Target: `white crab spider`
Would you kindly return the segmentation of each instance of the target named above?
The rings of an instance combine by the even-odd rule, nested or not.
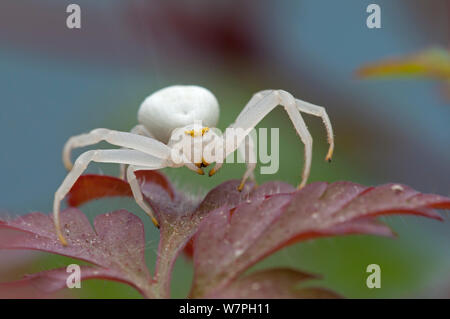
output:
[[[136,201],[158,227],[158,223],[150,207],[144,200],[135,174],[136,170],[155,170],[167,167],[176,167],[185,166],[201,175],[205,174],[201,168],[210,165],[203,160],[194,164],[189,154],[180,154],[184,159],[184,163],[176,163],[172,160],[171,153],[174,142],[174,132],[183,130],[184,136],[196,145],[203,145],[207,138],[212,136],[225,142],[226,135],[220,138],[211,129],[217,125],[219,114],[219,105],[214,95],[207,89],[196,86],[172,86],[160,90],[147,97],[141,105],[138,114],[139,124],[128,133],[101,128],[70,138],[65,145],[63,152],[63,161],[66,168],[70,171],[55,194],[53,208],[55,228],[60,241],[66,246],[67,243],[61,231],[59,217],[60,203],[87,167],[90,161],[122,164],[122,174],[126,176]],[[284,107],[305,147],[305,160],[299,189],[306,184],[310,171],[312,155],[312,138],[299,111],[321,117],[327,131],[329,146],[326,160],[330,161],[334,147],[334,141],[331,123],[324,108],[296,99],[284,90],[265,90],[254,95],[230,127],[243,129],[246,135],[272,110],[280,104]],[[90,150],[80,155],[72,166],[70,158],[71,151],[76,148],[95,144],[104,141],[123,149],[101,150]],[[247,167],[239,187],[240,191],[246,180],[252,176],[256,164],[247,162]],[[209,176],[214,175],[224,163],[216,160],[216,165],[209,171]],[[223,159],[238,148],[237,144],[223,152]],[[194,126],[195,121],[201,121],[203,127]]]

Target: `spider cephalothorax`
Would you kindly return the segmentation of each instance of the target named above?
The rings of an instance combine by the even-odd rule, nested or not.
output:
[[[325,160],[330,160],[333,152],[334,146],[332,127],[327,114],[324,108],[295,98],[284,90],[265,90],[254,95],[241,112],[234,123],[230,125],[223,136],[215,130],[219,115],[219,106],[217,100],[209,90],[196,86],[172,86],[160,90],[147,97],[141,105],[138,114],[139,124],[128,133],[101,128],[88,133],[72,137],[67,142],[63,151],[63,161],[69,173],[55,194],[53,211],[56,230],[62,243],[67,244],[62,234],[59,219],[60,203],[91,161],[121,164],[121,174],[129,183],[136,201],[145,212],[151,217],[154,224],[158,226],[158,222],[149,206],[144,200],[135,174],[136,170],[155,170],[167,167],[179,167],[184,166],[203,176],[203,169],[215,161],[215,165],[209,172],[209,176],[214,175],[220,168],[228,155],[238,149],[250,132],[269,112],[279,105],[284,107],[305,147],[305,160],[299,187],[303,187],[306,183],[309,175],[312,156],[312,138],[302,118],[300,111],[321,117],[327,130],[328,140],[330,146]],[[76,148],[95,144],[104,141],[123,148],[106,150],[91,150],[80,155],[72,166],[70,158],[71,151]],[[239,187],[240,191],[248,178],[252,178],[256,163],[247,161],[247,167]],[[233,130],[240,132],[236,143],[227,144],[229,132]]]

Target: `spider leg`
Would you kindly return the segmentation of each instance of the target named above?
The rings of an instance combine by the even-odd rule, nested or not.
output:
[[[92,150],[81,154],[75,162],[73,167],[55,193],[53,209],[54,222],[57,234],[63,245],[68,245],[61,231],[59,215],[61,201],[65,197],[77,180],[86,169],[91,161],[106,163],[120,163],[144,167],[149,170],[156,170],[167,166],[166,160],[158,158],[148,154],[136,150],[120,149],[115,150]]]
[[[327,132],[327,136],[329,145],[329,149],[325,159],[327,161],[331,161],[334,149],[334,142],[333,131],[332,126],[326,111],[324,107],[319,106],[297,99],[296,100],[296,105],[298,110],[321,118],[323,122]]]
[[[241,182],[238,188],[240,192],[243,188],[247,179],[249,179],[256,184],[254,175],[254,171],[256,166],[256,156],[254,144],[254,139],[251,133],[245,136],[245,143],[241,143],[237,149],[239,155],[245,162],[246,166],[246,170],[241,180]],[[226,157],[222,158],[224,156],[220,156],[217,158],[216,164],[209,172],[209,176],[212,176],[222,167]],[[217,150],[224,152],[225,147],[223,138],[221,138],[219,144],[216,144],[219,146]]]
[[[147,137],[136,134],[111,130],[102,128],[98,128],[86,134],[71,137],[66,143],[63,150],[63,161],[66,168],[69,171],[72,167],[72,163],[70,157],[72,149],[96,144],[102,141],[105,141],[113,145],[136,150],[160,158],[168,158],[170,154],[170,148],[166,145],[159,141],[150,137]]]
[[[229,154],[237,149],[245,137],[264,117],[278,105],[283,105],[305,147],[305,161],[302,173],[302,178],[298,187],[300,188],[306,185],[307,180],[309,176],[312,157],[312,138],[300,113],[297,108],[295,99],[287,92],[280,90],[273,90],[269,91],[263,91],[253,97],[248,105],[244,109],[238,117],[234,124],[231,125],[231,128],[239,128],[243,130],[243,133],[238,135],[238,139],[237,143],[233,143],[232,147],[227,147],[225,154],[225,158]],[[224,140],[227,140],[227,130],[225,133]],[[218,170],[214,166],[214,172]]]
[[[141,124],[139,124],[135,126],[130,130],[130,133],[144,136],[154,138],[153,135]],[[125,164],[120,164],[120,167],[119,178],[125,180],[127,168],[127,165]]]
[[[132,192],[136,202],[150,217],[152,221],[157,228],[159,228],[159,224],[151,207],[144,201],[142,192],[138,181],[135,174],[135,171],[140,170],[148,170],[148,168],[144,167],[138,167],[131,165],[129,165],[127,169],[127,180],[130,185]]]
[[[313,141],[311,136],[303,119],[300,113],[296,107],[295,100],[292,95],[285,91],[280,90],[279,92],[281,99],[281,104],[284,106],[287,113],[293,123],[296,130],[305,147],[304,156],[304,166],[302,172],[302,178],[301,182],[298,186],[299,189],[305,186],[310,173],[311,164],[312,158],[312,145]]]
[[[153,138],[155,137],[146,129],[144,125],[140,124],[139,124],[135,126],[130,130],[130,133],[135,134],[136,134]]]
[[[230,139],[230,135],[232,135],[236,132],[230,134],[228,128],[222,137],[223,145],[222,154],[223,160],[216,162],[216,165],[210,170],[209,175],[210,176],[214,175],[221,168],[226,157],[237,149],[242,142],[252,129],[274,108],[279,104],[278,98],[274,94],[275,91],[271,90],[266,90],[257,93],[253,96],[238,116],[235,122],[229,126],[229,129],[241,129],[243,130],[242,134],[239,134],[237,142],[234,142],[230,145],[225,145]]]
[[[248,102],[244,108],[237,117],[235,122],[238,122],[241,118],[247,114],[247,112],[253,109],[266,95],[272,92],[272,90],[262,90],[264,91],[260,91],[253,95],[249,102]]]
[[[243,143],[239,146],[238,151],[245,160],[246,164],[246,170],[241,180],[238,190],[241,191],[243,188],[247,179],[249,179],[256,184],[254,176],[254,172],[256,165],[256,156],[254,148],[254,140],[251,134],[246,136],[245,143]],[[248,149],[248,155],[246,152]]]

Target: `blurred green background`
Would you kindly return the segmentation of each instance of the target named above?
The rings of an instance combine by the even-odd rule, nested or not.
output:
[[[323,162],[327,147],[325,131],[320,119],[304,115],[314,140],[313,161],[310,181],[328,181],[347,180],[368,185],[396,182],[409,185],[420,191],[450,195],[450,107],[440,84],[428,79],[393,79],[365,80],[355,77],[355,71],[365,64],[385,58],[407,55],[433,47],[448,49],[450,3],[446,0],[375,1],[382,9],[382,29],[366,28],[366,7],[374,1],[357,0],[335,1],[302,0],[298,1],[97,1],[79,0],[83,27],[79,30],[68,30],[65,25],[67,0],[16,1],[7,0],[0,3],[0,130],[2,178],[0,184],[0,208],[9,215],[24,214],[33,211],[50,212],[54,192],[66,174],[61,159],[61,149],[68,137],[99,127],[128,131],[135,125],[138,107],[145,97],[159,88],[175,84],[194,84],[208,87],[218,98],[221,109],[219,128],[224,129],[234,120],[254,92],[264,89],[284,89],[301,99],[326,107],[334,128],[336,144],[335,155],[331,164]],[[322,274],[324,278],[314,283],[334,289],[347,297],[449,297],[450,283],[449,224],[412,217],[389,217],[384,219],[399,236],[396,240],[366,236],[321,239],[294,245],[277,253],[258,264],[255,268],[283,265]],[[258,127],[280,127],[280,169],[276,175],[256,175],[257,181],[280,180],[297,185],[303,163],[303,147],[282,108],[273,111]],[[70,259],[44,254],[15,254],[0,252],[0,282],[19,279],[22,274],[67,265]],[[228,179],[241,177],[245,165],[229,164],[212,178],[196,175],[184,168],[163,170],[179,189],[199,195]],[[81,208],[90,217],[124,207],[146,220],[149,267],[153,267],[159,235],[132,199],[113,198],[87,204]],[[83,283],[83,289],[69,292],[71,296],[90,298],[139,297],[137,292],[122,284],[94,280]],[[184,297],[188,291],[192,273],[191,261],[180,257],[175,268],[171,292],[174,297]],[[378,263],[382,270],[382,288],[370,290],[365,285],[367,264]],[[118,166],[91,164],[89,172],[117,175]]]

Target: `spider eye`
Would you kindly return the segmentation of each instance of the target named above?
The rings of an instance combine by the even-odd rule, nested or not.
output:
[[[202,136],[207,132],[209,131],[209,127],[205,127],[200,130],[201,131],[197,131],[194,129],[190,130],[186,130],[185,133],[186,135],[190,135],[192,137]]]
[[[196,136],[195,131],[196,130],[186,130],[185,133],[186,135],[190,135],[192,137]]]

